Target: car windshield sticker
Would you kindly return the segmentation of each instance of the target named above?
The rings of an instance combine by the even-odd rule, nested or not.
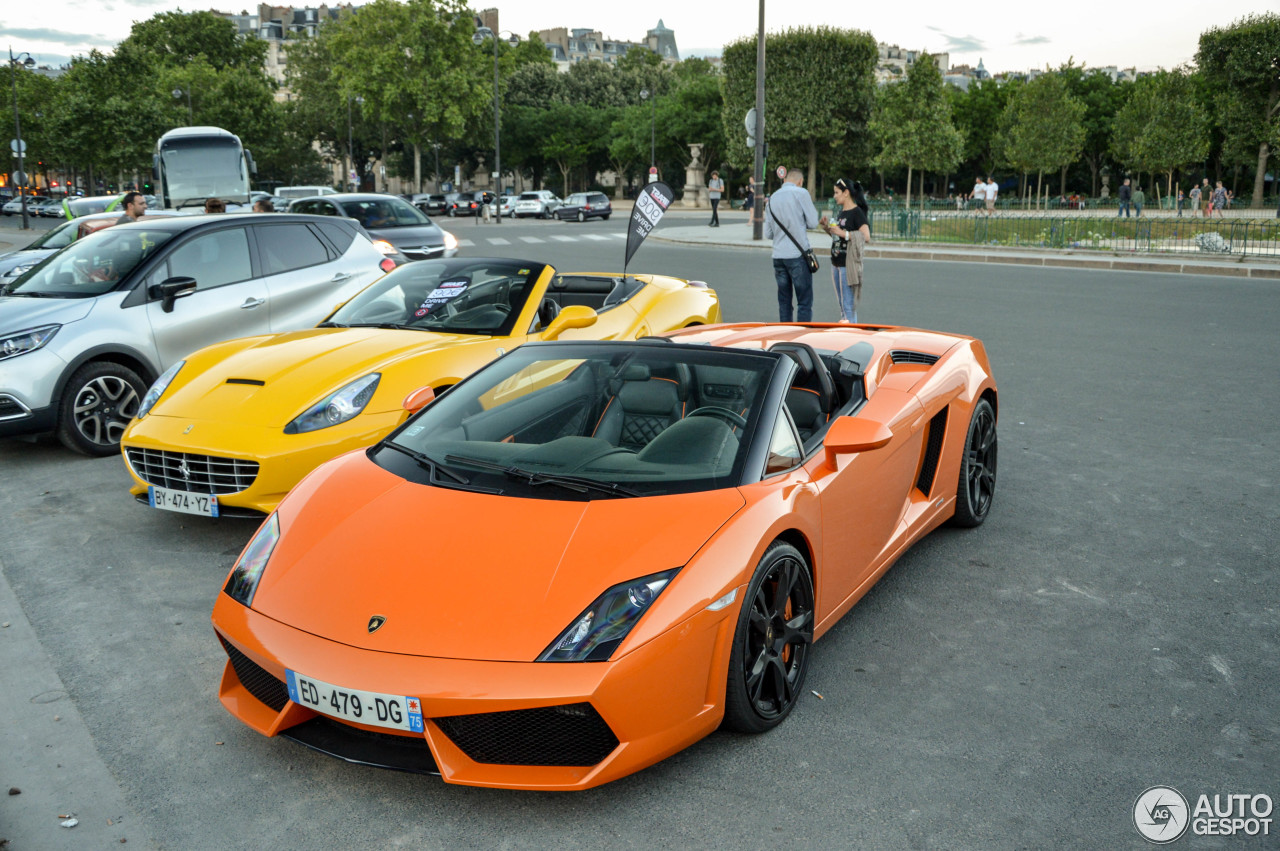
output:
[[[420,317],[427,315],[431,310],[459,296],[469,287],[469,281],[464,280],[446,281],[441,283],[430,293],[426,297],[415,312],[415,316]]]
[[[522,269],[520,270],[519,270],[518,274],[522,276],[526,276],[530,273],[530,269]]]

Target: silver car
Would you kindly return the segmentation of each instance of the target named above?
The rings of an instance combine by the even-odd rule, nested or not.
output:
[[[46,259],[6,287],[0,298],[0,437],[54,432],[69,449],[101,457],[118,452],[120,438],[152,381],[191,351],[228,339],[312,327],[336,307],[393,267],[355,221],[273,214],[225,214],[143,219],[86,236]]]

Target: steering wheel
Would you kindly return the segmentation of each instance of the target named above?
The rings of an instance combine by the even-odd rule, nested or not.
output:
[[[727,422],[737,426],[743,428],[747,425],[747,421],[745,417],[729,409],[718,406],[703,406],[692,411],[685,416],[689,418],[700,416],[710,416],[722,418]]]

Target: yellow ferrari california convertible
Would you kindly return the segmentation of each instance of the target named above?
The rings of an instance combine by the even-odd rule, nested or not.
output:
[[[629,340],[679,328],[721,322],[718,296],[704,284],[662,276],[559,272],[543,263],[498,258],[451,258],[403,265],[359,293],[314,329],[234,340],[201,349],[166,370],[149,389],[121,442],[136,499],[154,508],[208,516],[261,516],[272,511],[294,485],[323,462],[348,451],[375,444],[433,398],[489,362],[525,341],[608,339]]]

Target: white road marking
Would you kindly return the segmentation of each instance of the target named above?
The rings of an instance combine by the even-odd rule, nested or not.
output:
[[[562,242],[576,242],[578,238],[577,237],[560,235],[556,235],[551,237],[554,240]]]
[[[606,237],[594,234],[585,234],[584,238],[595,241],[608,241],[608,237]]]
[[[524,236],[519,238],[520,240],[527,243],[538,244],[546,242],[543,239],[535,237]]]
[[[458,241],[459,247],[474,247],[474,241],[467,239],[463,239]]]
[[[499,245],[508,245],[511,243],[509,241],[503,238],[497,237],[487,239],[490,244]]]

